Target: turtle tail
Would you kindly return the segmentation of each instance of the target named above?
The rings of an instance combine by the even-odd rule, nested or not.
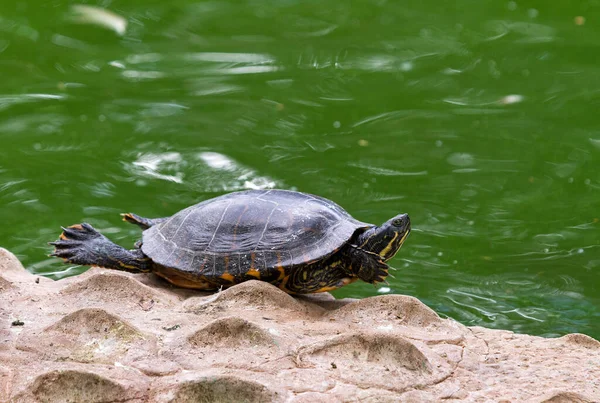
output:
[[[151,270],[152,264],[151,260],[139,249],[127,250],[115,244],[103,235],[93,228],[90,224],[82,223],[65,228],[57,241],[48,243],[56,248],[51,255],[61,258],[67,263],[82,265],[94,265],[112,269],[133,272],[147,272]]]

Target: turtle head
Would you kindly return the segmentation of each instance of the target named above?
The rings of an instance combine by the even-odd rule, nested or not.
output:
[[[373,227],[360,234],[356,242],[358,248],[363,250],[369,253],[378,255],[384,263],[390,260],[398,251],[409,234],[411,229],[410,220],[408,214],[399,214],[378,227]]]

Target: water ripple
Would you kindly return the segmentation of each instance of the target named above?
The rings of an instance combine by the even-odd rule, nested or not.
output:
[[[409,172],[405,171],[401,171],[395,170],[357,163],[350,163],[347,165],[369,171],[371,173],[376,175],[387,176],[421,176],[428,175],[428,171]]]

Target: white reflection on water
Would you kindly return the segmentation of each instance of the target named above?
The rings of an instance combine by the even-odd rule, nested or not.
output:
[[[338,28],[338,25],[312,18],[294,18],[290,23],[292,31],[286,33],[286,37],[297,38],[323,37],[334,31]]]
[[[176,152],[167,152],[159,154],[149,153],[142,154],[131,164],[137,168],[137,173],[141,175],[174,182],[179,183],[183,183],[183,172],[179,171],[181,165],[185,163],[180,153]],[[166,170],[170,171],[175,170],[175,174],[172,174],[160,173]]]
[[[145,108],[139,112],[140,117],[141,116],[152,118],[158,117],[158,118],[171,116],[176,115],[180,113],[185,110],[189,110],[189,107],[175,103],[163,103],[148,103],[144,105]]]
[[[474,95],[455,98],[446,98],[442,100],[445,103],[458,106],[480,107],[491,106],[502,106],[515,104],[523,102],[525,100],[525,96],[518,94],[510,94],[502,96],[485,96],[488,98],[493,98],[488,100],[478,99],[479,95],[472,94]],[[471,108],[474,114],[477,113],[491,113],[491,111],[484,109],[475,109]]]
[[[127,27],[127,20],[123,17],[111,11],[98,7],[86,5],[73,5],[71,8],[71,15],[69,16],[69,20],[74,23],[83,24],[90,24],[102,27],[113,31],[121,36],[125,34]]]
[[[390,118],[394,118],[405,115],[407,111],[393,111],[391,112],[387,112],[380,114],[368,117],[357,122],[352,125],[352,127],[357,127],[362,125],[380,120],[386,120]]]
[[[118,61],[110,61],[108,64],[113,67],[121,69],[125,69],[126,68],[124,64]]]
[[[161,78],[166,77],[165,73],[158,71],[142,71],[130,70],[126,70],[122,72],[122,76],[127,79],[136,80],[152,80]]]
[[[228,74],[233,75],[250,74],[254,74],[274,72],[282,69],[282,67],[276,66],[244,66],[240,67],[225,68],[211,70],[208,71],[217,74]]]
[[[142,54],[136,54],[130,55],[126,57],[126,62],[129,64],[155,63],[163,60],[164,56],[158,53],[146,53]]]
[[[600,149],[600,139],[597,139],[589,138],[590,143],[595,147],[595,148]]]
[[[230,94],[237,92],[241,92],[245,89],[240,85],[223,82],[227,78],[221,77],[205,77],[199,78],[190,79],[188,83],[188,89],[191,95],[198,96],[206,96]]]
[[[126,169],[136,176],[148,177],[183,184],[185,179],[186,184],[201,192],[218,192],[248,189],[259,189],[272,188],[283,185],[268,177],[259,175],[254,169],[244,166],[228,156],[217,152],[208,151],[192,154],[183,154],[173,151],[167,151],[162,153],[151,152],[139,153],[136,160],[126,165]],[[138,185],[145,185],[144,181],[138,180]],[[103,188],[95,192],[107,190]]]
[[[470,173],[479,171],[479,169],[475,168],[463,168],[459,169],[455,169],[451,171],[454,173]]]
[[[90,194],[96,197],[102,198],[109,197],[113,197],[115,194],[115,185],[110,182],[99,182],[101,183],[96,183],[89,185],[89,190]]]
[[[229,157],[225,155],[215,152],[201,152],[196,157],[212,170],[208,172],[203,172],[205,182],[205,186],[212,183],[211,190],[222,191],[231,191],[245,189],[258,189],[273,188],[277,186],[276,182],[270,178],[258,175],[253,169],[242,166]]]
[[[205,164],[214,169],[219,170],[234,171],[236,168],[236,164],[231,159],[224,155],[219,153],[213,152],[203,152],[197,155]]]
[[[37,93],[39,94],[30,94],[8,95],[0,95],[0,111],[14,105],[34,102],[38,102],[48,100],[62,100],[66,98],[66,95],[46,94]]]
[[[447,162],[452,165],[457,166],[463,167],[470,166],[475,164],[475,157],[468,153],[451,153],[447,158]]]
[[[550,26],[534,23],[517,21],[496,20],[490,21],[486,24],[488,29],[494,32],[493,36],[486,38],[485,41],[491,41],[499,39],[510,33],[520,35],[520,38],[513,41],[517,43],[540,43],[551,42],[556,39],[556,30]]]
[[[257,74],[274,72],[283,69],[283,67],[274,65],[276,61],[274,57],[268,54],[246,53],[197,52],[199,53],[189,53],[182,55],[181,59],[189,64],[193,62],[210,63],[202,69],[204,74],[219,75],[234,75]]]
[[[247,53],[232,53],[210,52],[200,52],[196,53],[188,53],[183,55],[182,58],[186,61],[196,61],[219,62],[241,63],[254,64],[273,63],[276,59],[272,56],[267,54]]]
[[[21,179],[19,180],[9,181],[5,183],[0,185],[0,192],[2,192],[12,187],[28,181],[27,179]]]
[[[169,76],[188,77],[192,80],[192,94],[200,96],[231,93],[240,91],[244,88],[236,84],[225,84],[217,77],[269,73],[281,70],[282,66],[275,65],[276,61],[274,57],[268,54],[250,53],[204,52],[184,53],[167,60],[162,54],[151,52],[145,53],[128,55],[125,59],[125,63],[117,62],[117,67],[126,69],[120,73],[126,79],[135,81],[146,80],[155,80]],[[170,75],[164,72],[167,70],[156,69],[159,63],[167,69],[169,68],[169,63],[175,63],[176,68],[170,68]],[[130,65],[135,65],[135,68],[125,68]]]

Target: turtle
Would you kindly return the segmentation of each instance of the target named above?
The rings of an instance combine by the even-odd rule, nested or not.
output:
[[[170,217],[160,218],[145,218],[132,213],[122,214],[123,220],[137,225],[143,230],[142,239],[136,243],[134,249],[128,250],[115,244],[86,222],[65,228],[57,241],[49,243],[55,248],[51,256],[56,256],[71,264],[90,265],[130,272],[151,272],[180,287],[204,290],[216,290],[250,280],[266,281],[291,294],[303,294],[331,291],[360,279],[368,283],[375,284],[385,281],[389,268],[387,263],[398,251],[411,231],[411,226],[408,214],[399,214],[379,226],[358,221],[335,202],[315,195],[295,191],[271,189],[238,191],[207,200],[182,210]]]

